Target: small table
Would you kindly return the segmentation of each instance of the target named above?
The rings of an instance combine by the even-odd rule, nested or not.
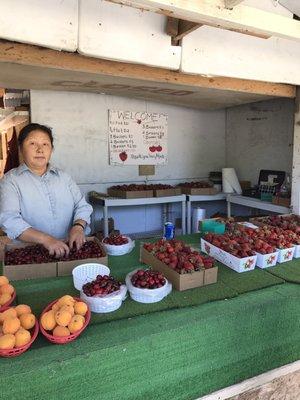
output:
[[[181,202],[182,231],[182,235],[186,233],[186,195],[176,195],[178,196],[157,197],[147,198],[125,199],[120,198],[100,197],[95,196],[90,198],[91,203],[99,205],[103,207],[104,231],[104,237],[108,236],[108,208],[111,207],[134,206],[141,206],[157,204],[161,204],[176,203]]]
[[[191,217],[192,219],[191,212],[191,208],[192,202],[199,202],[216,201],[225,200],[227,196],[223,193],[217,193],[219,194],[211,195],[186,195],[187,199],[187,233],[190,234],[191,232]]]
[[[236,204],[246,206],[252,208],[264,210],[282,214],[290,213],[291,209],[288,207],[281,206],[273,204],[269,202],[263,201],[259,199],[240,195],[236,195],[228,194],[226,195],[227,207],[227,216],[230,217],[231,215],[231,204]]]

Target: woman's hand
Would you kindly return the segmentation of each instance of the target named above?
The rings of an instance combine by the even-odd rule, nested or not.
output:
[[[69,241],[68,239],[69,244],[69,248],[72,249],[75,243],[76,246],[76,249],[79,250],[85,242],[85,236],[83,228],[80,226],[76,225],[71,228],[69,234]]]
[[[50,236],[43,241],[44,248],[48,249],[50,255],[54,255],[57,258],[68,256],[70,250],[67,244],[62,241]]]

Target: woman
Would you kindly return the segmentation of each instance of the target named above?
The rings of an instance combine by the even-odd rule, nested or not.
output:
[[[69,254],[70,249],[74,246],[79,250],[85,241],[85,231],[90,221],[90,216],[92,212],[92,208],[83,197],[78,187],[69,175],[49,164],[53,149],[53,137],[51,129],[39,124],[33,123],[26,126],[21,130],[18,140],[19,147],[24,161],[19,167],[13,169],[6,173],[0,183],[0,225],[11,239],[16,239],[26,242],[40,243],[48,249],[51,255],[61,257]]]

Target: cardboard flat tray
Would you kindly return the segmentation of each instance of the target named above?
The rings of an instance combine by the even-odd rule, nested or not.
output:
[[[265,219],[269,217],[270,216],[255,216],[257,217],[253,217],[249,218],[249,221],[258,226],[258,224],[262,225],[266,225]],[[290,214],[282,214],[278,215],[281,217],[285,217],[293,215],[296,215],[292,213],[288,213]]]
[[[215,188],[197,188],[181,187],[181,193],[185,194],[194,195],[214,195],[218,193],[218,190]]]
[[[153,197],[153,190],[129,191],[125,191],[108,188],[107,191],[108,195],[112,197],[123,198],[129,199],[140,198],[149,198]]]
[[[108,258],[106,254],[105,250],[98,238],[92,237],[88,237],[87,240],[97,241],[96,242],[102,249],[105,255],[105,256],[101,258],[79,259],[81,260],[63,261],[53,262],[38,264],[7,265],[5,265],[5,258],[4,261],[3,270],[3,274],[10,280],[17,280],[30,279],[51,277],[64,276],[71,275],[73,269],[78,265],[92,262],[101,264],[108,265]],[[9,250],[13,250],[15,248],[26,247],[34,243],[10,243],[5,246],[5,252]]]
[[[3,265],[3,274],[11,281],[37,278],[56,277],[57,275],[57,262],[52,263],[34,264],[10,265]]]
[[[285,198],[277,196],[273,196],[272,199],[272,203],[278,205],[280,205],[286,207],[290,207],[291,202],[291,198]]]
[[[184,274],[180,274],[173,270],[141,246],[140,255],[140,261],[152,267],[152,269],[162,272],[166,278],[170,281],[177,290],[182,291],[190,289],[217,282],[217,278],[218,268],[216,267],[210,269],[197,271],[192,273]]]
[[[153,191],[154,197],[162,197],[173,196],[180,195],[181,193],[181,189],[179,188],[171,188],[167,189],[154,189]]]
[[[250,271],[254,269],[257,261],[257,255],[243,258],[239,258],[234,256],[227,252],[215,246],[201,238],[201,251],[213,257],[225,265],[239,273]]]

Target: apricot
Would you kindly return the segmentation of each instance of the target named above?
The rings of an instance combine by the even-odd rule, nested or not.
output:
[[[0,286],[4,285],[9,283],[9,280],[4,276],[0,276]]]
[[[55,313],[56,312],[59,310],[60,306],[57,301],[54,305],[53,303],[52,309]]]
[[[29,343],[31,339],[31,335],[29,331],[24,329],[25,328],[20,328],[15,334],[15,347],[19,347],[24,346]]]
[[[0,323],[3,323],[4,320],[8,318],[13,318],[17,317],[17,313],[15,309],[11,307],[11,308],[8,309],[1,313],[0,314]]]
[[[30,329],[34,327],[36,320],[35,316],[31,313],[27,314],[24,314],[20,315],[19,320],[20,318],[21,326],[25,329]]]
[[[5,294],[1,294],[0,297],[0,306],[1,306],[7,303],[7,302],[11,300],[11,295],[7,293],[3,293]]]
[[[62,306],[59,310],[60,311],[66,311],[70,312],[70,313],[73,317],[74,313],[75,315],[74,308],[72,305],[66,305]]]
[[[70,335],[70,332],[68,328],[67,327],[59,326],[55,326],[57,327],[53,330],[53,334],[54,336],[65,337]]]
[[[68,328],[70,332],[70,333],[74,333],[81,329],[82,328],[84,324],[80,316],[73,316],[70,323],[69,322]]]
[[[42,327],[46,330],[53,330],[55,327],[56,326],[55,313],[53,310],[49,310],[49,311],[43,314],[41,318],[41,323]]]
[[[85,316],[86,312],[87,314],[88,308],[87,306],[86,303],[82,302],[76,302],[74,306],[74,308],[75,314],[79,314],[80,315]]]
[[[2,329],[4,334],[15,334],[19,329],[21,325],[20,320],[16,317],[12,318],[7,318],[4,320]]]
[[[7,334],[0,337],[0,349],[3,350],[10,350],[14,348],[15,344],[15,336],[12,334]]]
[[[55,319],[57,324],[61,326],[66,327],[70,322],[72,318],[72,316],[70,312],[68,311],[60,310],[55,313]]]
[[[0,287],[0,293],[3,294],[7,293],[11,295],[13,294],[15,290],[13,286],[12,285],[8,283],[9,284],[5,284],[1,286]]]
[[[17,313],[17,315],[18,317],[23,314],[30,314],[32,312],[30,307],[29,306],[24,304],[21,304],[17,306],[16,305],[15,309]]]
[[[3,336],[3,332],[1,324],[0,327],[0,337]]]
[[[74,306],[75,301],[72,296],[68,295],[65,295],[59,299],[57,303],[58,303],[59,307],[61,307],[65,305],[69,305]]]
[[[85,322],[85,317],[81,315],[77,314],[74,315],[83,322],[84,325]]]

